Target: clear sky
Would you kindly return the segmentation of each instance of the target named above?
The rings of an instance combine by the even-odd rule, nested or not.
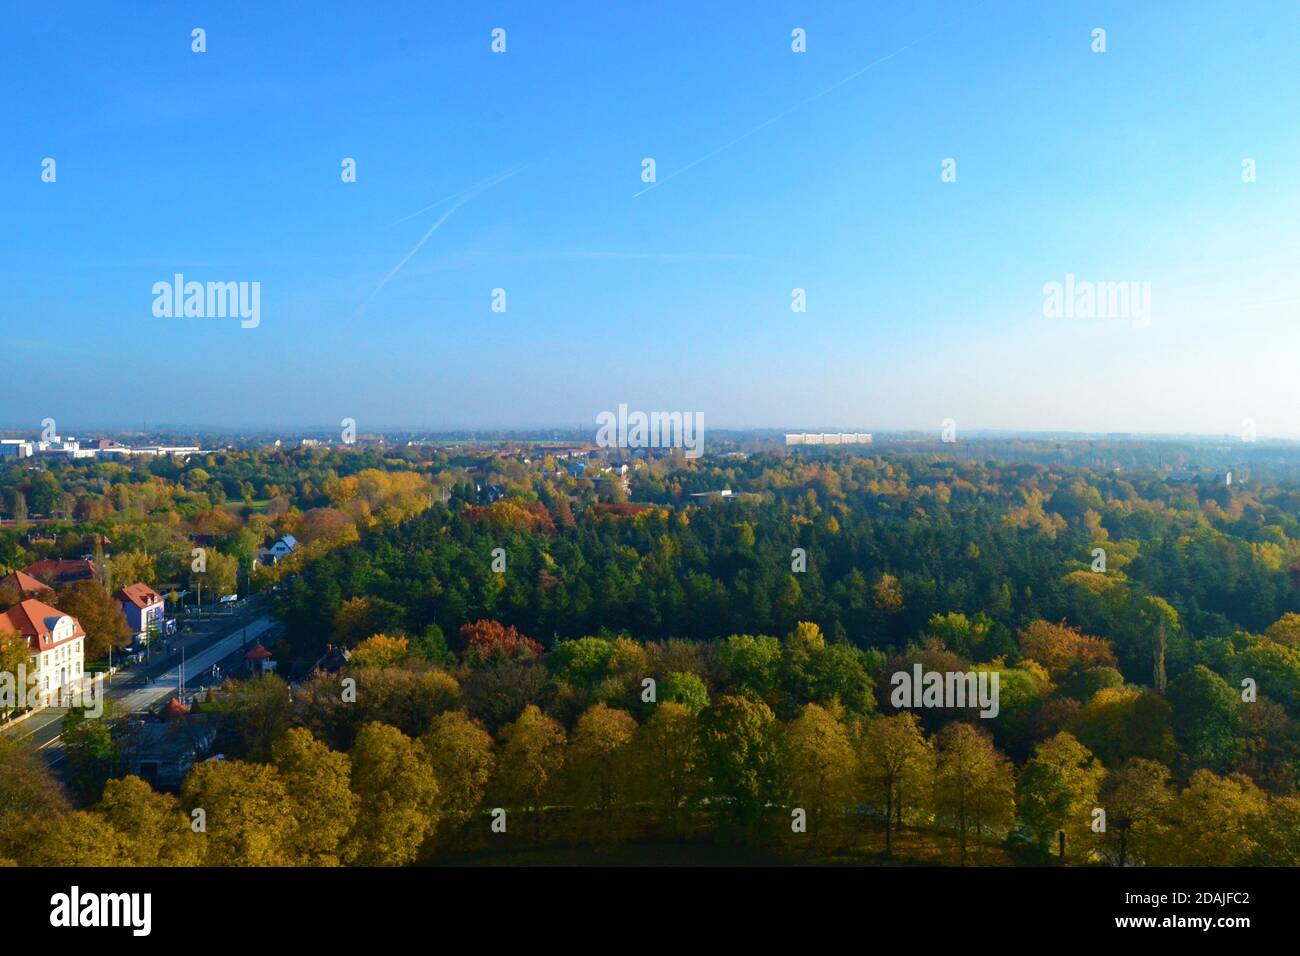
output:
[[[1287,2],[743,2],[556,3],[72,3],[11,5],[0,38],[0,328],[8,358],[0,424],[251,424],[276,426],[357,420],[360,427],[593,423],[602,409],[701,411],[707,425],[818,428],[982,428],[1234,433],[1251,417],[1262,435],[1300,436],[1300,5]],[[152,286],[180,272],[189,280],[261,282],[260,326],[242,330],[237,319],[154,316]],[[1077,280],[1150,282],[1151,321],[1044,317],[1044,284]],[[658,183],[645,191],[641,160],[654,158]],[[807,312],[791,311],[791,289],[806,288]],[[191,52],[192,28],[206,29],[206,53]],[[356,159],[357,183],[341,182],[343,158]],[[792,29],[806,30],[807,53],[792,52]],[[956,159],[956,182],[940,181],[944,158]],[[506,53],[490,50],[495,27],[506,29]],[[491,311],[494,288],[506,290],[506,313]],[[41,181],[44,158],[56,160],[56,182]],[[1243,159],[1255,160],[1256,182],[1242,182]],[[1106,52],[1092,52],[1096,27],[1106,29]]]

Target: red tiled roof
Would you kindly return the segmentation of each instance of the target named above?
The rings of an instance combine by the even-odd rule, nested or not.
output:
[[[273,656],[269,650],[259,643],[258,643],[245,654],[245,660],[258,660],[269,659]]]
[[[32,651],[38,651],[61,645],[86,635],[76,618],[72,618],[74,629],[69,637],[57,643],[48,643],[42,644],[41,639],[50,636],[52,628],[59,618],[70,616],[38,600],[28,599],[0,614],[0,630],[18,633],[28,638]]]
[[[41,592],[51,590],[50,586],[22,571],[15,571],[0,578],[0,586],[11,584],[16,587],[21,597],[29,597]]]
[[[45,559],[34,563],[23,569],[24,572],[52,586],[75,582],[81,580],[93,579],[98,572],[92,560],[85,559]]]
[[[138,608],[143,609],[162,601],[161,596],[146,584],[138,583],[120,588],[114,597],[120,601],[128,601]]]

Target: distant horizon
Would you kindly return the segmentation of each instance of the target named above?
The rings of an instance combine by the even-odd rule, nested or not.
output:
[[[59,437],[77,439],[83,434],[111,435],[187,433],[191,434],[272,436],[329,437],[340,432],[338,425],[315,423],[259,423],[199,424],[195,423],[97,424],[84,423],[58,426]],[[1022,438],[1039,440],[1228,441],[1244,444],[1284,443],[1300,445],[1300,436],[1258,434],[1252,441],[1244,441],[1239,433],[1042,430],[973,427],[957,430],[957,444],[964,438]],[[356,435],[427,434],[433,437],[469,433],[512,433],[542,441],[546,432],[560,433],[559,440],[588,432],[594,437],[598,426],[578,424],[551,424],[429,425],[377,424],[356,423]],[[929,429],[814,424],[793,426],[769,425],[710,425],[705,421],[706,446],[708,433],[781,437],[787,434],[816,433],[869,433],[875,442],[899,439],[940,439],[941,427]],[[17,424],[0,424],[0,437],[38,439],[41,428],[27,429]],[[842,445],[846,449],[871,447],[864,445]],[[509,440],[511,435],[491,440]]]

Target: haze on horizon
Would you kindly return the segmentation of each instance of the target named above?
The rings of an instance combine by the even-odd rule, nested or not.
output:
[[[925,2],[896,10],[841,3],[748,9],[570,3],[557,12],[510,4],[479,10],[411,3],[338,11],[311,21],[267,10],[143,6],[131,22],[92,6],[10,12],[0,73],[9,91],[0,191],[8,227],[0,238],[0,326],[11,355],[2,424],[189,422],[274,428],[353,417],[361,427],[501,427],[516,421],[588,423],[613,408],[701,411],[707,428],[937,429],[945,417],[970,430],[1235,435],[1249,417],[1261,436],[1300,437],[1296,268],[1300,247],[1300,86],[1295,81],[1300,8],[1282,1],[1140,10],[1119,2],[1052,8],[1027,2]],[[155,317],[151,287],[179,273],[198,281],[261,283],[261,321],[254,329],[234,319]],[[1044,317],[1044,285],[1067,280],[1151,283],[1151,320]],[[644,157],[656,160],[657,182],[648,190],[640,175]],[[791,29],[806,29],[807,53],[791,52]],[[342,159],[356,159],[357,182],[340,181]],[[206,29],[207,52],[191,52],[193,27]],[[507,52],[490,51],[495,27],[507,30]],[[42,158],[57,160],[57,181],[42,182]],[[794,288],[806,289],[807,312],[791,312]],[[956,182],[940,181],[944,159],[956,159]],[[1106,52],[1092,52],[1093,29],[1106,29]],[[507,312],[490,309],[496,288],[508,293]]]

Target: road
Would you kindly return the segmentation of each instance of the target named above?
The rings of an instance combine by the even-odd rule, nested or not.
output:
[[[213,637],[197,636],[180,642],[184,650],[185,686],[187,693],[243,671],[239,669],[244,651],[272,628],[275,622],[270,616],[262,615],[243,622],[222,636]],[[114,716],[145,711],[177,694],[181,679],[181,654],[176,654],[163,662],[117,673],[105,681],[105,695]],[[52,766],[62,761],[64,755],[59,740],[66,708],[49,707],[0,732],[41,751]],[[211,669],[215,663],[220,667],[222,677],[214,680]]]

